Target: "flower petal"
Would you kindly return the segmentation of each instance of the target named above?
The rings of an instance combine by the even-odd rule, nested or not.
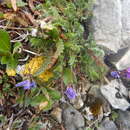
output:
[[[15,85],[16,87],[23,86],[24,90],[28,90],[32,88],[36,87],[36,83],[33,81],[32,83],[30,80],[26,80],[24,81],[23,81]]]
[[[127,72],[130,73],[130,68],[127,68]]]
[[[17,87],[22,86],[26,86],[30,81],[31,80],[27,80],[20,82],[15,85]]]
[[[76,95],[77,95],[73,88],[72,87],[68,87],[65,92],[65,93],[69,99],[75,99]]]
[[[34,81],[30,84],[30,87],[33,87],[31,88],[36,87],[36,83]]]
[[[24,90],[28,90],[32,88],[29,86],[24,86]]]
[[[117,71],[113,71],[109,74],[114,78],[120,78],[120,76],[118,72]]]
[[[130,73],[127,73],[126,76],[129,80],[130,78]]]

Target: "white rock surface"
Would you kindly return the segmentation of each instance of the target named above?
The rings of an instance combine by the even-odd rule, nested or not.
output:
[[[94,31],[94,37],[96,41],[97,44],[109,49],[115,52],[117,52],[118,49],[130,45],[130,7],[130,0],[96,0],[93,9],[93,16],[92,23]]]
[[[121,46],[126,46],[126,45],[130,46],[130,0],[121,0],[122,8],[122,35],[123,45]]]
[[[113,80],[107,85],[101,86],[100,90],[101,90],[102,95],[106,98],[113,108],[122,110],[124,111],[130,107],[130,106],[129,102],[125,99],[123,95],[128,96],[127,90],[126,89],[120,81],[120,84],[117,80]],[[120,96],[118,99],[116,96],[118,91]],[[117,90],[120,89],[120,91]]]

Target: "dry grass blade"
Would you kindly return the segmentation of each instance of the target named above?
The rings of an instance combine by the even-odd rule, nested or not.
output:
[[[17,11],[17,3],[16,5],[17,1],[16,3],[17,0],[11,0],[11,4],[14,11]]]
[[[29,0],[28,3],[30,10],[36,15],[40,15],[40,12],[36,11],[35,8],[34,4],[32,3],[36,0]]]
[[[38,26],[37,22],[36,21],[32,15],[30,15],[32,14],[26,11],[23,11],[23,12],[25,15],[30,21],[34,26]]]

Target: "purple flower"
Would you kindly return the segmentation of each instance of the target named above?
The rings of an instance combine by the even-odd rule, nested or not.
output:
[[[75,91],[72,87],[67,87],[66,91],[65,92],[65,93],[69,99],[75,99],[75,98],[77,95]]]
[[[126,71],[126,77],[130,79],[130,69],[129,67]]]
[[[130,78],[130,73],[126,73],[126,76],[129,80]]]
[[[14,86],[18,87],[23,86],[24,90],[28,90],[36,86],[36,84],[33,80],[32,83],[30,80],[27,80],[23,81],[19,83],[18,83]]]
[[[130,68],[127,68],[127,73],[130,73]]]
[[[113,71],[109,74],[114,78],[120,78],[120,76],[118,72],[119,71]]]

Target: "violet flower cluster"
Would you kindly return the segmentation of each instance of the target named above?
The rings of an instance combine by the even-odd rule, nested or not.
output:
[[[120,71],[113,71],[109,74],[114,78],[118,78],[123,77],[129,79],[130,79],[130,68],[127,68],[127,69]]]
[[[21,87],[22,86],[24,90],[28,90],[32,88],[36,87],[36,83],[33,81],[27,80],[23,80],[25,81],[20,82],[15,85],[17,87]]]
[[[109,74],[114,78],[120,78],[119,72],[117,71],[113,71]]]
[[[129,67],[126,71],[126,76],[129,80],[130,78],[130,69]]]
[[[75,91],[72,87],[69,86],[69,88],[68,86],[65,92],[66,96],[70,99],[75,99],[77,95]]]

